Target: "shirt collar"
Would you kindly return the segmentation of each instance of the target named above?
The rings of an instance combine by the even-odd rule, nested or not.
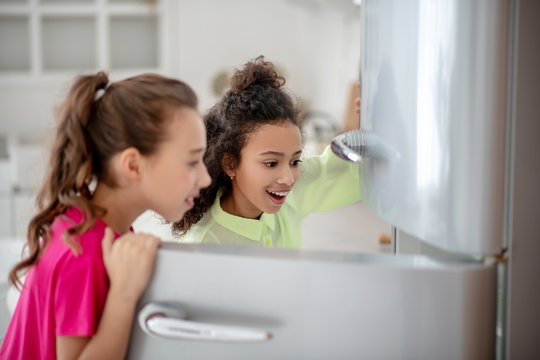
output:
[[[253,241],[260,241],[264,230],[265,224],[272,232],[275,228],[275,222],[274,215],[272,214],[263,213],[259,219],[253,219],[245,218],[230,214],[226,212],[221,208],[220,201],[222,190],[220,189],[212,206],[210,211],[213,218],[218,224],[236,233]]]

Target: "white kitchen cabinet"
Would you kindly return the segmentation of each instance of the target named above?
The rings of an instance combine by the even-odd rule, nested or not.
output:
[[[11,15],[4,14],[0,16],[0,50],[0,69],[11,72],[16,71],[26,72],[30,71],[30,48],[29,25],[29,16]]]
[[[0,76],[18,74],[36,79],[53,74],[92,71],[100,69],[131,70],[159,70],[163,63],[161,40],[161,25],[163,14],[161,0],[150,1],[88,0],[71,1],[61,0],[30,0],[28,1],[0,1]]]

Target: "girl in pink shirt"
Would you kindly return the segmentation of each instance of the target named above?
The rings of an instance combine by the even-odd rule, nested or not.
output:
[[[59,112],[59,120],[47,175],[37,199],[38,212],[28,227],[28,255],[10,272],[10,283],[21,287],[20,275],[27,273],[15,311],[0,349],[0,359],[92,359],[125,358],[136,303],[150,277],[159,241],[154,236],[131,233],[131,223],[146,209],[154,210],[169,221],[177,221],[192,207],[200,189],[210,184],[210,179],[202,160],[206,145],[205,129],[197,109],[197,98],[191,88],[183,82],[153,74],[145,74],[110,84],[107,75],[101,72],[95,75],[78,77]]]

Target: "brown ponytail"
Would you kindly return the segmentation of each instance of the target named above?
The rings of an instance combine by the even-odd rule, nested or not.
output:
[[[165,136],[165,120],[168,111],[181,107],[197,108],[197,97],[191,88],[183,82],[154,74],[145,74],[110,84],[106,73],[100,72],[94,75],[81,76],[73,84],[67,97],[58,112],[58,121],[47,173],[36,199],[37,214],[30,221],[27,234],[28,255],[12,269],[9,275],[9,282],[17,287],[21,285],[19,274],[38,262],[42,252],[48,244],[50,228],[56,217],[62,214],[70,207],[77,207],[84,213],[83,221],[67,231],[63,238],[74,251],[78,251],[78,246],[72,235],[79,235],[89,229],[94,223],[97,217],[102,217],[106,211],[92,204],[92,182],[103,182],[111,186],[116,186],[115,180],[107,170],[110,158],[127,147],[135,147],[144,155],[151,155]]]

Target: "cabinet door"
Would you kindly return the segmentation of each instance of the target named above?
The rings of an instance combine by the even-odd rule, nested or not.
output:
[[[164,0],[147,1],[133,0],[41,0],[26,1],[0,0],[0,80],[7,79],[14,75],[38,81],[55,77],[63,77],[70,78],[75,73],[91,72],[99,70],[110,70],[128,73],[148,71],[163,71],[164,57],[163,35]]]

